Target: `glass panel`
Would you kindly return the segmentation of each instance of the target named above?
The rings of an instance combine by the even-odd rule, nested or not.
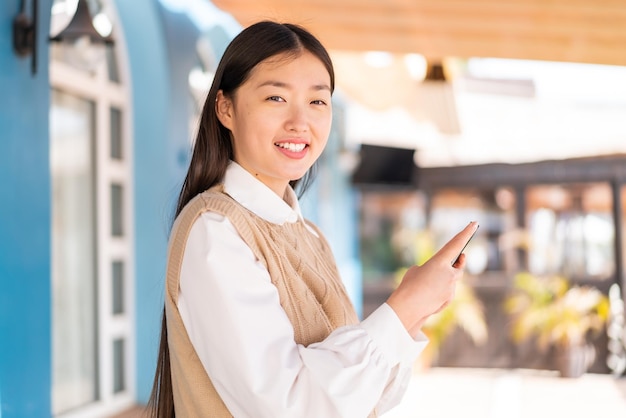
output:
[[[110,158],[117,160],[123,160],[122,139],[122,113],[120,109],[111,106],[110,111]]]
[[[89,403],[97,398],[97,372],[96,349],[97,344],[95,231],[94,178],[93,150],[94,136],[94,103],[53,89],[50,113],[50,161],[52,184],[52,238],[53,356],[53,412],[58,413]]]
[[[124,235],[123,220],[123,187],[118,184],[111,184],[111,232],[112,236],[117,237],[121,237]]]
[[[120,83],[120,78],[119,73],[118,64],[116,56],[116,51],[113,45],[107,45],[105,49],[107,68],[109,81],[116,83]]]
[[[124,263],[121,261],[114,261],[112,264],[112,313],[115,315],[124,313]]]
[[[125,390],[124,360],[125,352],[125,344],[124,339],[116,339],[113,343],[113,392],[118,393]]]
[[[533,274],[559,274],[573,281],[604,280],[613,275],[615,270],[614,243],[615,232],[612,211],[612,196],[610,186],[604,183],[586,184],[534,186],[528,189],[529,269]]]

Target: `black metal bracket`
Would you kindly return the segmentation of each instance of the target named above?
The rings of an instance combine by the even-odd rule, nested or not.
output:
[[[38,0],[31,0],[32,11],[30,17],[26,12],[26,0],[21,0],[21,12],[13,19],[13,46],[16,54],[20,57],[24,57],[31,56],[31,71],[34,76],[37,71],[37,37],[38,15]]]

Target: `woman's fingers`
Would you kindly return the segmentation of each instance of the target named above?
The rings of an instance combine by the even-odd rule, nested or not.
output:
[[[469,241],[478,228],[478,224],[476,221],[472,221],[462,230],[458,233],[439,250],[432,258],[434,259],[446,261],[455,267],[461,267],[463,263],[459,256],[462,252]]]

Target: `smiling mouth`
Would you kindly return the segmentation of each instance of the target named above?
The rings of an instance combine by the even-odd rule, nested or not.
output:
[[[304,143],[275,143],[275,145],[281,148],[294,152],[300,152],[304,150],[308,145]]]

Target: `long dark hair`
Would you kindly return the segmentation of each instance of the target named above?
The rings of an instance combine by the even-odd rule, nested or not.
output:
[[[331,94],[334,90],[334,70],[328,53],[321,43],[310,32],[298,25],[265,21],[251,25],[234,38],[226,49],[217,68],[213,81],[204,104],[191,160],[177,203],[175,217],[179,215],[183,208],[193,197],[222,181],[229,162],[234,156],[230,133],[218,120],[215,107],[218,91],[222,89],[224,96],[232,96],[236,91],[248,78],[252,70],[261,62],[278,54],[288,53],[297,56],[305,50],[319,58],[326,68],[330,76],[331,86]],[[154,418],[168,418],[175,417],[165,310],[163,310],[160,344],[154,381],[151,395],[148,404],[148,415]],[[303,193],[313,180],[315,165],[300,179],[291,181],[290,185]]]

